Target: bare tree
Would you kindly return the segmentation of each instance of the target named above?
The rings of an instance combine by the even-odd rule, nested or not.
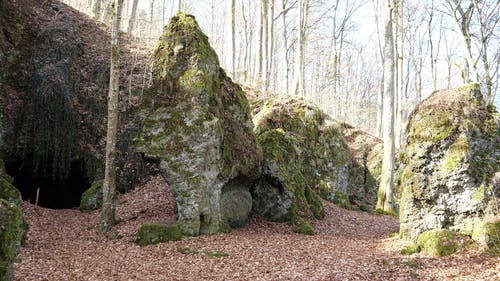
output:
[[[294,68],[293,94],[298,95],[305,96],[305,82],[304,75],[305,57],[304,59],[305,54],[306,38],[308,12],[309,8],[309,0],[298,0],[298,11],[299,15],[297,18],[297,35]]]
[[[119,36],[121,13],[121,8],[124,0],[115,0],[114,5],[113,22],[112,26],[111,45],[110,78],[108,98],[108,110],[107,133],[107,137],[105,165],[105,176],[103,186],[103,202],[101,210],[101,214],[99,230],[102,233],[109,231],[115,223],[115,203],[116,177],[116,146],[118,119],[119,91],[119,67],[120,63],[119,40]]]
[[[393,18],[394,0],[383,0],[383,8],[382,6],[384,29],[384,88],[383,133],[384,149],[380,185],[378,191],[378,199],[376,208],[384,213],[395,214],[394,197],[393,193],[394,187],[394,155],[395,151],[394,128],[394,113],[395,77],[395,62],[393,30]]]
[[[138,4],[138,0],[133,0],[131,15],[130,17],[128,26],[127,31],[130,34],[132,34],[134,30],[135,21],[136,21],[137,8]]]

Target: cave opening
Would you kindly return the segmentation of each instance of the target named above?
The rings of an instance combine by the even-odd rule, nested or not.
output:
[[[38,189],[38,205],[42,207],[57,209],[68,209],[80,206],[82,193],[91,186],[86,170],[85,161],[80,160],[73,160],[70,165],[70,169],[66,177],[60,178],[53,176],[50,167],[45,167],[45,170],[39,168],[37,173],[33,173],[34,169],[33,165],[14,161],[5,163],[6,173],[14,179],[13,184],[21,193],[23,200],[28,201],[35,205],[37,191]]]

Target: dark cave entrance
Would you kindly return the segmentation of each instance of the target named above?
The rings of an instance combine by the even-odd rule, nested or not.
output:
[[[34,205],[38,187],[39,189],[38,206],[55,209],[68,209],[80,206],[81,194],[91,186],[87,174],[84,160],[73,160],[71,164],[69,172],[65,179],[60,179],[53,177],[50,168],[46,168],[45,173],[39,172],[33,174],[33,165],[24,163],[14,162],[6,162],[6,173],[14,178],[13,185],[21,192],[23,200],[28,201]]]

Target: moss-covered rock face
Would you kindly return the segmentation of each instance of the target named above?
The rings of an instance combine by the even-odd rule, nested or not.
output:
[[[103,197],[103,193],[102,189],[104,181],[105,180],[98,180],[93,183],[91,187],[82,194],[80,206],[80,210],[85,211],[94,210],[99,209],[102,205]]]
[[[440,257],[449,255],[455,252],[458,248],[458,243],[457,243],[453,232],[445,229],[434,229],[425,232],[419,235],[417,241],[417,247],[418,247],[428,254],[433,256]]]
[[[274,99],[258,100],[254,102],[254,113],[255,131],[258,141],[262,147],[264,158],[262,165],[263,177],[257,182],[252,190],[254,201],[253,208],[255,212],[266,219],[274,221],[290,221],[296,223],[299,215],[306,218],[321,218],[325,215],[320,197],[333,201],[347,197],[349,182],[349,169],[351,162],[351,153],[338,129],[337,125],[327,119],[327,116],[316,107],[311,105],[299,98],[289,98],[279,101]]]
[[[0,174],[0,199],[3,199],[11,203],[15,204],[20,205],[22,200],[21,195],[21,194],[12,184],[12,178],[4,174]]]
[[[353,158],[350,169],[349,191],[363,201],[368,202],[376,201],[381,171],[383,151],[383,144],[380,139],[364,131],[357,129],[346,123],[342,123],[340,126],[340,131],[352,153],[352,158]]]
[[[173,224],[168,226],[163,224],[153,223],[144,223],[140,228],[135,235],[134,240],[135,243],[141,246],[156,244],[169,241],[178,241],[182,239],[182,234],[180,229],[177,224]]]
[[[418,106],[411,116],[407,130],[408,138],[407,144],[400,152],[400,165],[398,172],[397,189],[401,191],[400,206],[400,233],[402,237],[414,240],[422,233],[431,229],[447,229],[470,235],[477,226],[497,216],[498,191],[493,180],[495,172],[500,171],[500,119],[498,113],[484,105],[477,84],[456,89],[436,92]]]
[[[27,236],[28,227],[25,221],[19,206],[0,198],[0,280],[11,280],[13,271],[12,267],[12,263],[17,261],[17,254],[19,253],[21,246],[23,246]]]
[[[136,148],[148,158],[159,162],[161,170],[171,186],[177,202],[178,210],[178,223],[183,233],[188,235],[209,234],[217,232],[220,224],[220,205],[221,191],[228,182],[237,178],[241,188],[248,190],[252,180],[259,176],[260,172],[259,166],[261,154],[253,134],[253,125],[247,100],[241,88],[230,80],[219,66],[218,57],[199,27],[193,16],[177,13],[165,28],[160,42],[154,54],[153,85],[146,93],[141,106],[144,125],[135,141]]]

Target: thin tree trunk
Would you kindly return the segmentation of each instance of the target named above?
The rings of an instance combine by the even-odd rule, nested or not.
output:
[[[287,34],[286,15],[287,13],[286,8],[286,4],[285,0],[282,0],[282,29],[283,27],[282,34],[282,50],[284,57],[284,69],[285,79],[284,83],[285,85],[284,89],[286,94],[288,94],[289,88],[289,76],[290,72],[288,55],[287,38]]]
[[[94,19],[98,20],[97,19],[99,18],[101,9],[101,0],[95,0],[93,8],[93,13]]]
[[[304,63],[305,35],[306,31],[307,21],[308,0],[298,0],[298,11],[299,15],[297,19],[298,19],[296,50],[295,55],[296,57],[294,62],[295,66],[294,72],[293,93],[295,95],[305,96],[304,73]]]
[[[114,5],[115,9],[113,17],[111,44],[110,81],[109,85],[108,104],[107,137],[105,167],[105,176],[103,186],[103,204],[101,210],[101,216],[99,230],[102,233],[109,231],[115,223],[115,203],[116,177],[116,146],[118,119],[119,93],[119,67],[120,63],[119,42],[119,36],[121,13],[121,8],[124,0],[116,0]]]
[[[236,38],[235,29],[235,0],[230,0],[229,3],[229,11],[230,37],[230,57],[229,70],[232,77],[234,79],[236,78],[235,69],[235,59],[236,53],[235,36]]]
[[[395,143],[396,147],[399,147],[402,141],[403,132],[403,128],[402,119],[404,109],[403,108],[403,33],[404,29],[403,22],[403,6],[404,0],[397,0],[397,9],[395,14],[397,15],[397,21],[395,22],[397,25],[396,31],[397,45],[397,61],[396,59],[397,67],[396,65],[397,73],[397,81],[396,83],[397,87],[396,91],[397,95],[396,117],[395,126]]]
[[[270,13],[268,21],[269,28],[269,32],[268,43],[269,47],[267,53],[267,63],[266,72],[265,89],[269,89],[270,82],[271,72],[273,66],[274,40],[274,10],[275,0],[270,0],[269,4],[270,6]]]
[[[379,57],[382,67],[380,79],[380,84],[377,95],[377,116],[376,131],[375,133],[379,138],[383,138],[382,131],[382,121],[384,92],[384,83],[385,79],[384,74],[385,74],[384,67],[384,57],[382,45],[381,40],[381,33],[379,27],[379,17],[377,12],[379,7],[378,2],[376,4],[375,0],[372,0],[375,12],[375,20],[376,26],[377,38],[379,53]]]
[[[136,18],[137,7],[138,5],[138,0],[133,0],[133,2],[131,14],[129,21],[129,23],[127,31],[130,34],[132,34],[134,30]]]
[[[267,84],[267,70],[268,48],[268,0],[261,0],[261,22],[262,36],[261,47],[260,47],[262,51],[260,59],[261,59],[260,64],[261,70],[260,75],[261,73],[260,79],[261,81],[262,91],[264,94],[267,90],[266,86]]]
[[[395,151],[394,134],[394,113],[395,77],[394,73],[395,67],[394,40],[393,36],[392,15],[392,10],[394,6],[393,0],[384,0],[384,4],[382,8],[384,17],[384,26],[385,30],[384,39],[384,71],[386,72],[384,76],[384,105],[383,116],[384,124],[383,129],[384,151],[381,175],[381,179],[378,191],[378,199],[376,208],[384,213],[392,214],[396,214],[394,203],[394,155]]]

